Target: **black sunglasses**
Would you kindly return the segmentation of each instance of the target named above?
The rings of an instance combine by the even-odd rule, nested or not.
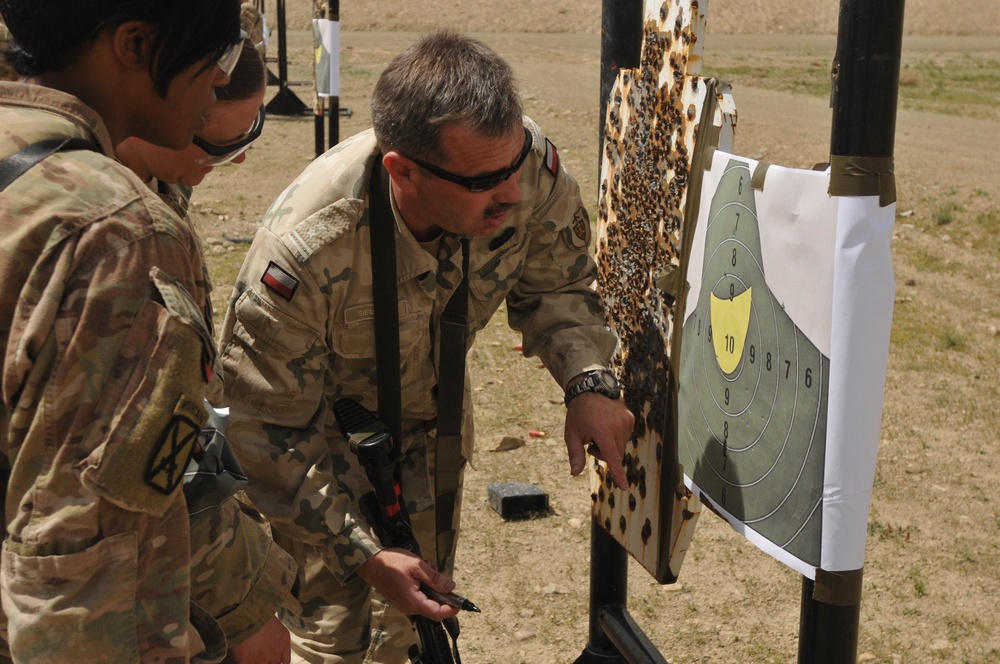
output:
[[[509,167],[487,174],[471,177],[457,175],[418,159],[410,158],[414,163],[437,177],[459,185],[474,193],[491,190],[507,180],[521,168],[531,150],[533,144],[532,133],[525,127],[525,141],[520,155],[515,164]]]
[[[208,142],[196,135],[192,138],[192,142],[216,160],[226,157],[234,158],[251,145],[262,134],[265,118],[265,107],[262,102],[255,119],[245,137],[236,142],[221,146]]]

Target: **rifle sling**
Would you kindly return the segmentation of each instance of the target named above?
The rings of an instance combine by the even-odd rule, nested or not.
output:
[[[372,170],[369,185],[370,217],[370,236],[372,267],[378,411],[379,417],[389,428],[393,440],[392,459],[399,459],[401,447],[401,392],[397,289],[394,220],[389,200],[389,178],[382,164],[381,155],[377,155]],[[399,479],[399,469],[397,464],[396,474]]]
[[[40,141],[29,145],[6,158],[0,161],[0,192],[35,165],[56,152],[75,150],[85,150],[100,152],[99,147],[89,140],[78,138],[54,138]]]
[[[435,504],[438,566],[453,549],[456,533],[452,528],[462,462],[462,437],[468,307],[469,243],[464,237],[461,241],[462,259],[462,279],[442,313],[440,334],[437,432],[437,447],[435,457]],[[401,446],[401,394],[394,219],[389,201],[389,178],[378,156],[370,174],[370,222],[379,416],[393,434],[395,458],[399,458]]]

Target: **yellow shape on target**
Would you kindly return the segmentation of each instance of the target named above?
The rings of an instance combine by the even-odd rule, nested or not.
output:
[[[714,293],[710,295],[710,307],[713,343],[718,364],[721,370],[726,374],[731,374],[738,366],[742,357],[749,324],[752,299],[752,286],[739,295],[729,299],[717,297]]]

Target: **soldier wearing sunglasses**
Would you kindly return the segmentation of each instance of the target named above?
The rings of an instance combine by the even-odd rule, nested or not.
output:
[[[14,39],[4,54],[24,78],[16,83],[0,82],[0,268],[7,287],[0,296],[0,345],[4,398],[0,411],[0,474],[5,536],[0,581],[4,614],[0,632],[0,662],[220,662],[228,654],[232,661],[265,664],[289,661],[288,632],[271,617],[287,596],[293,562],[273,544],[259,517],[232,498],[207,506],[203,520],[193,518],[183,484],[188,461],[200,454],[194,442],[208,415],[203,406],[215,356],[202,254],[194,230],[114,156],[113,149],[131,135],[173,151],[187,147],[216,97],[215,89],[228,83],[240,54],[239,4],[234,0],[0,0],[0,12]]]
[[[603,305],[592,288],[597,269],[590,252],[591,226],[576,182],[561,164],[555,146],[523,112],[509,64],[481,42],[447,31],[423,39],[395,58],[376,82],[371,101],[373,129],[349,138],[315,161],[273,203],[256,235],[240,273],[220,339],[226,403],[230,406],[230,438],[248,476],[250,496],[271,522],[275,539],[298,561],[297,595],[304,613],[282,617],[292,633],[293,654],[308,662],[405,663],[415,640],[406,615],[420,614],[439,621],[458,612],[419,591],[420,583],[445,593],[451,589],[459,501],[449,529],[435,526],[437,438],[439,358],[467,348],[441,348],[443,311],[463,278],[463,253],[468,265],[468,346],[503,303],[511,326],[522,333],[524,354],[540,357],[555,380],[568,390],[565,435],[572,475],[583,471],[587,451],[606,461],[617,485],[627,485],[621,459],[635,421],[606,370],[617,341],[605,326]],[[385,215],[373,214],[373,183],[388,182],[387,225],[394,237],[401,392],[401,489],[424,559],[381,545],[356,500],[368,490],[364,472],[334,421],[330,406],[347,395],[378,411],[373,279],[371,227]],[[473,440],[470,395],[466,389],[461,458],[472,460]]]

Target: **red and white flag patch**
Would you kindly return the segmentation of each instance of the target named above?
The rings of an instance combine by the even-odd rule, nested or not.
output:
[[[283,298],[290,301],[294,295],[300,283],[293,275],[271,260],[261,279],[262,283]]]
[[[544,164],[547,170],[553,175],[557,175],[559,167],[559,157],[555,145],[546,137],[546,148]]]

